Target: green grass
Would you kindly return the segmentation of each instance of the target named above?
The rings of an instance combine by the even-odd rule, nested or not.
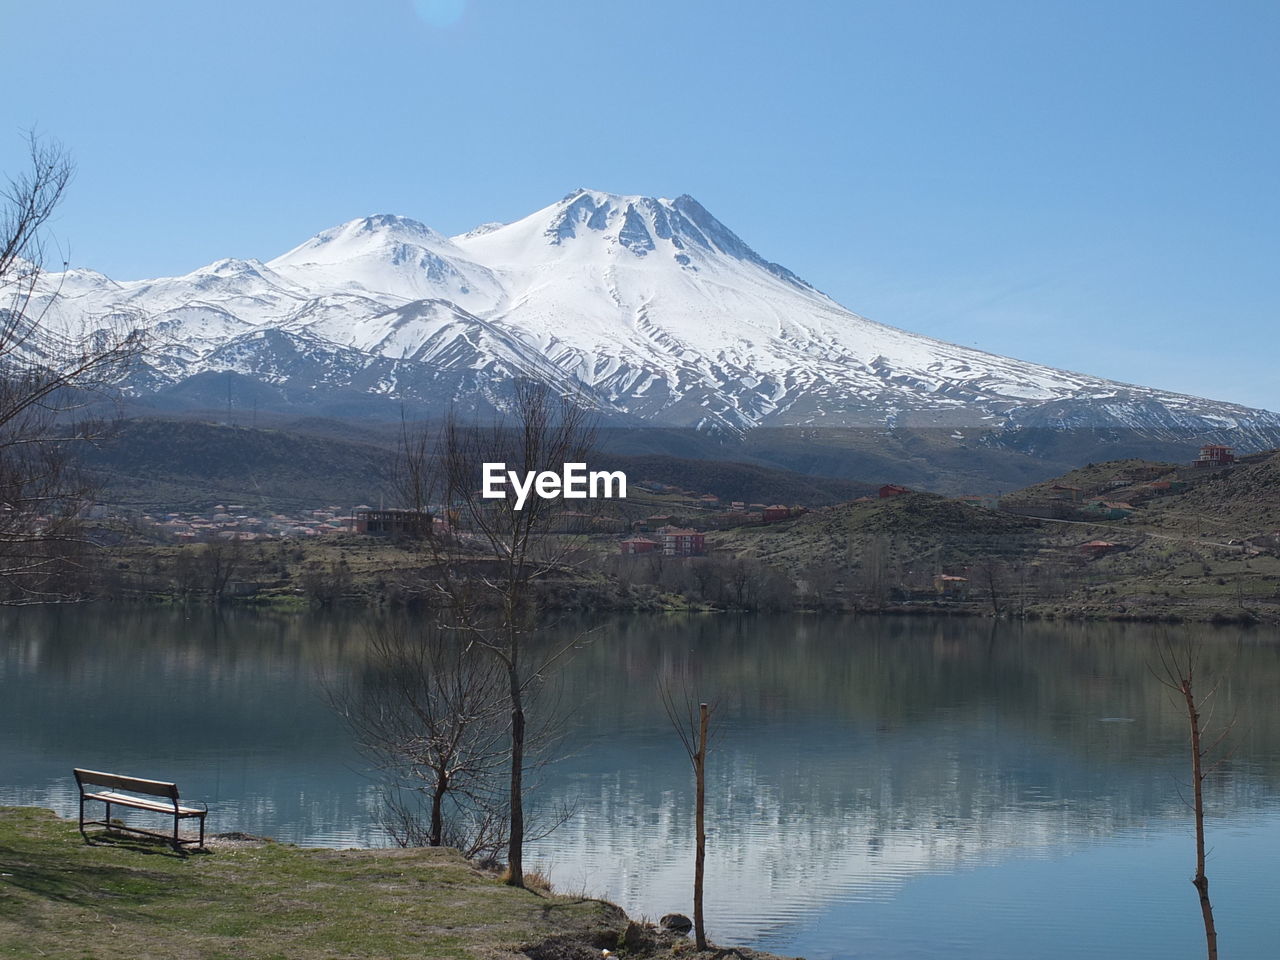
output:
[[[617,936],[624,921],[618,908],[594,899],[547,896],[508,887],[473,868],[453,850],[319,850],[274,843],[225,845],[183,857],[152,841],[110,838],[86,845],[74,824],[39,808],[0,808],[0,957],[42,957],[108,960],[115,958],[223,958],[245,960],[369,957],[491,958],[517,956],[516,950],[556,935],[570,935],[589,945]]]

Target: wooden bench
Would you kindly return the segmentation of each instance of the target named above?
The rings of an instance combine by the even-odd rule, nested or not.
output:
[[[80,831],[87,841],[86,826],[98,825],[110,830],[124,830],[166,840],[179,852],[184,845],[196,844],[203,849],[207,806],[201,803],[201,808],[185,806],[180,802],[178,789],[175,783],[129,777],[115,774],[76,768],[74,773],[80,793]],[[112,805],[173,816],[173,831],[171,835],[111,822]],[[88,799],[105,803],[105,811],[101,820],[85,820],[85,803]],[[179,830],[181,820],[197,817],[200,829],[199,838],[181,837]]]

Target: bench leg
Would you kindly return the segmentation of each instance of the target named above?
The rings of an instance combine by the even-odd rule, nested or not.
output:
[[[173,839],[172,843],[175,851],[181,852],[181,847],[179,831],[180,823],[180,818],[175,814],[174,819]]]
[[[108,802],[105,803],[105,809],[104,820],[106,828],[109,832],[112,829],[111,824],[111,804]]]
[[[204,850],[205,828],[205,816],[199,816],[199,825],[200,829],[199,834],[199,848]]]
[[[85,800],[82,792],[80,797],[79,806],[79,830],[86,842],[88,842],[88,838],[84,826],[84,806]]]

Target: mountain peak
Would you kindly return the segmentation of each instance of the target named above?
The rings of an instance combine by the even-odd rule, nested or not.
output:
[[[410,241],[433,243],[448,242],[445,237],[420,221],[398,215],[384,213],[352,220],[318,234],[314,239],[322,243],[361,238],[384,238],[398,242]]]
[[[439,297],[448,299],[469,310],[491,309],[502,296],[500,285],[487,269],[467,260],[455,242],[417,220],[393,214],[380,214],[347,221],[318,234],[266,265],[282,277],[307,289],[405,301]]]
[[[223,258],[212,263],[196,272],[211,273],[220,276],[236,276],[244,274],[260,275],[264,267],[262,262],[254,258],[245,259],[235,258]]]
[[[640,257],[666,249],[675,261],[687,269],[697,269],[694,261],[700,256],[724,256],[762,268],[781,280],[808,289],[813,289],[789,270],[763,258],[713,215],[695,198],[686,193],[673,200],[639,195],[626,195],[579,187],[533,217],[544,221],[542,233],[545,240],[556,247],[593,234],[612,240]]]
[[[331,264],[347,262],[358,259],[391,260],[402,262],[407,259],[418,259],[425,250],[433,253],[456,254],[457,250],[449,239],[421,222],[394,214],[379,214],[351,220],[322,231],[298,246],[271,261],[268,265],[271,269],[309,264]]]
[[[491,233],[507,225],[501,221],[491,221],[478,225],[465,233],[452,238],[455,240],[476,237]]]
[[[623,206],[630,204],[650,205],[655,204],[670,205],[672,201],[666,198],[657,198],[644,195],[634,195],[620,194],[591,188],[579,187],[565,195],[555,206],[569,204],[581,197],[588,197],[598,205]]]

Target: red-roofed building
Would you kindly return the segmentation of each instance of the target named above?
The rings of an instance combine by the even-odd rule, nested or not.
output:
[[[1209,444],[1201,447],[1200,453],[1192,465],[1196,467],[1212,467],[1228,465],[1236,462],[1233,448],[1223,445]]]
[[[879,488],[879,498],[888,498],[911,492],[908,488],[894,484],[887,484]]]
[[[669,526],[661,528],[657,532],[662,542],[663,554],[667,556],[691,556],[700,555],[705,552],[705,535],[692,529],[683,529]]]
[[[640,555],[654,552],[662,545],[656,540],[638,537],[634,537],[623,540],[619,544],[621,555]]]

